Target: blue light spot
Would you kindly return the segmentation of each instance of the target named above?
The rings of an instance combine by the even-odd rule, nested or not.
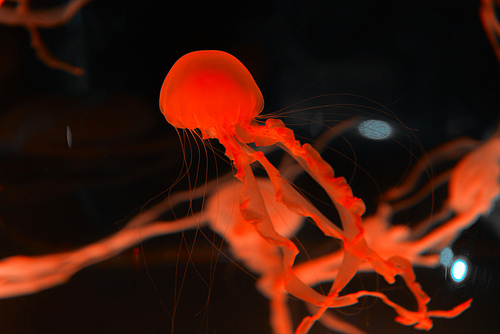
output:
[[[440,262],[443,266],[448,267],[452,264],[453,257],[454,255],[452,250],[448,247],[447,247],[443,249],[440,254]]]
[[[467,264],[462,260],[456,260],[453,264],[451,269],[451,273],[452,277],[456,282],[460,282],[465,278],[467,271]]]
[[[378,140],[385,139],[389,137],[392,131],[390,125],[386,122],[378,120],[366,120],[359,125],[358,129],[361,135],[369,139]]]

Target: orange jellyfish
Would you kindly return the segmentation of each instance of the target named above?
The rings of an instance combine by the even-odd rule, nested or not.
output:
[[[272,245],[280,247],[283,254],[281,265],[276,269],[280,274],[282,287],[289,293],[299,299],[320,307],[316,313],[303,319],[295,333],[306,333],[329,307],[341,307],[357,303],[359,298],[368,295],[378,298],[398,312],[397,321],[405,325],[413,325],[418,329],[430,329],[432,325],[431,317],[454,317],[470,306],[471,299],[448,311],[429,311],[426,306],[430,299],[415,279],[411,262],[405,258],[396,254],[385,260],[370,248],[365,240],[361,216],[365,213],[365,204],[361,199],[354,197],[351,188],[343,177],[336,177],[332,168],[310,144],[302,144],[294,138],[293,131],[285,127],[282,121],[268,118],[263,125],[256,119],[263,109],[263,97],[251,74],[240,61],[230,54],[220,51],[196,51],[181,57],[173,66],[166,77],[160,93],[160,108],[167,121],[177,128],[201,132],[203,139],[216,138],[226,149],[225,154],[232,162],[237,172],[236,176],[242,183],[239,209],[244,220],[253,226],[261,238]],[[330,291],[326,296],[317,292],[294,273],[294,262],[298,252],[297,246],[274,226],[265,205],[261,185],[255,177],[251,165],[258,161],[267,173],[277,200],[293,213],[310,218],[325,235],[341,241],[343,245],[343,257]],[[336,208],[342,223],[342,229],[335,225],[294,188],[267,159],[264,154],[251,148],[250,143],[260,146],[278,145],[294,158],[325,191]],[[343,289],[358,271],[363,262],[368,262],[375,272],[383,276],[388,283],[394,283],[396,274],[401,276],[417,301],[418,311],[410,311],[398,305],[379,292],[362,291],[346,295],[340,295]],[[273,329],[287,328],[287,318],[277,319],[273,325]],[[271,313],[280,313],[272,303]]]
[[[428,310],[427,303],[431,300],[417,281],[412,268],[413,264],[429,266],[436,263],[436,256],[425,252],[444,240],[434,240],[423,245],[408,239],[408,231],[388,223],[391,207],[383,206],[375,216],[360,220],[364,210],[363,200],[353,197],[350,187],[343,178],[335,177],[332,169],[311,145],[302,145],[294,139],[293,133],[278,120],[268,119],[263,126],[255,120],[263,107],[263,98],[248,70],[234,57],[221,51],[200,51],[183,56],[168,74],[161,92],[161,108],[167,118],[182,128],[194,129],[198,127],[205,138],[218,138],[226,147],[226,152],[237,168],[237,181],[229,177],[189,191],[177,193],[133,218],[124,229],[108,237],[83,247],[67,252],[38,256],[14,256],[0,260],[0,299],[34,293],[66,282],[77,272],[83,268],[111,257],[142,241],[159,235],[170,234],[207,225],[226,240],[234,257],[250,270],[258,274],[257,288],[270,302],[270,322],[274,333],[287,334],[293,332],[293,322],[287,305],[288,293],[305,302],[313,315],[304,319],[295,333],[307,333],[318,319],[328,327],[349,333],[360,332],[357,328],[324,312],[329,308],[339,308],[355,304],[364,296],[378,298],[397,313],[396,321],[404,325],[413,325],[418,329],[430,329],[434,317],[453,318],[469,307],[471,299],[449,310]],[[381,292],[363,290],[346,294],[343,290],[357,272],[375,272],[383,276],[387,282],[393,283],[396,275],[400,275],[417,302],[417,310],[409,310],[397,304]],[[298,249],[290,239],[302,226],[305,217],[310,217],[326,235],[342,242],[343,248],[311,260],[294,264]],[[336,206],[343,225],[342,229],[331,222],[289,183],[302,171],[299,165],[321,184]],[[467,156],[457,167],[452,179],[473,180],[483,163],[477,157],[486,156],[491,167],[498,166],[498,140],[492,139],[491,143]],[[175,221],[157,221],[161,214],[183,201],[210,195],[205,210]],[[289,152],[299,164],[282,164],[279,171],[266,160],[264,153],[253,150],[247,143],[252,142],[260,146],[277,144]],[[481,192],[485,185],[498,178],[498,167],[468,190],[467,183],[457,184],[455,194]],[[251,163],[255,161],[261,162],[270,178],[254,177]],[[326,296],[312,288],[321,282],[334,282]],[[463,227],[452,220],[443,224],[449,227],[445,236],[455,234]],[[499,193],[496,186],[479,198],[490,200]],[[483,214],[483,209],[473,206],[469,211]],[[221,110],[226,112],[215,115],[213,110]],[[468,170],[475,171],[469,177]]]

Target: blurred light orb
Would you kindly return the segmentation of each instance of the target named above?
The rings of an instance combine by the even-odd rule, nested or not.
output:
[[[452,250],[448,247],[445,247],[440,253],[440,262],[443,266],[448,267],[452,264],[453,257],[454,255]]]
[[[453,264],[451,268],[451,274],[453,279],[457,282],[461,282],[465,277],[467,273],[467,265],[465,261],[463,260],[456,260]]]
[[[387,138],[391,135],[392,131],[391,126],[387,122],[378,120],[365,120],[358,126],[358,130],[363,137],[374,140],[382,140]]]

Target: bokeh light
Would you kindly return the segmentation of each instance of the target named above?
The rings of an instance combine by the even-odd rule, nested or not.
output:
[[[369,139],[376,140],[380,140],[389,138],[391,134],[392,130],[390,126],[387,122],[378,120],[367,120],[362,122],[358,127],[358,129],[361,135]]]
[[[464,260],[458,259],[460,260],[455,260],[452,266],[451,267],[451,274],[453,279],[457,282],[461,282],[465,277],[467,273],[468,268],[466,263]]]

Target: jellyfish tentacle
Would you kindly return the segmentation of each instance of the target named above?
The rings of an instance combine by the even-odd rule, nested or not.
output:
[[[253,152],[253,157],[262,164],[268,175],[273,185],[278,202],[285,204],[290,210],[305,217],[310,217],[323,230],[326,235],[345,241],[344,232],[331,222],[325,217],[280,175],[279,171],[273,166],[261,152]],[[293,279],[285,280],[285,288],[288,292],[296,297],[306,300],[316,305],[324,305],[328,299],[320,295],[309,286],[303,282],[294,274]]]
[[[493,204],[500,194],[500,138],[493,137],[460,160],[458,164],[453,169],[448,187],[449,187],[449,197],[446,204],[456,215],[452,218],[433,230],[428,234],[422,238],[414,242],[412,245],[417,251],[422,252],[438,244],[442,244],[443,240],[449,243],[453,241],[457,236],[457,232],[466,228],[475,222],[480,215],[487,215]]]
[[[287,303],[288,299],[288,295],[282,291],[283,282],[282,275],[273,278],[272,287],[272,294],[269,299],[270,299],[270,320],[271,326],[276,334],[289,334],[293,333],[292,317],[289,309]]]
[[[280,173],[268,160],[262,152],[254,152],[253,156],[255,160],[259,161],[266,171],[273,185],[276,196],[278,201],[286,205],[288,209],[302,216],[311,218],[322,231],[328,236],[330,236],[340,240],[345,240],[344,232],[327,218],[313,205],[308,201],[293,187],[282,177]]]
[[[314,323],[324,312],[328,308],[328,304],[337,297],[339,292],[345,287],[357,272],[362,259],[368,259],[372,264],[375,270],[382,275],[390,283],[394,282],[394,277],[398,272],[390,263],[386,262],[372,250],[368,248],[363,237],[363,229],[361,223],[361,216],[365,210],[364,202],[360,199],[353,196],[352,191],[343,177],[335,177],[333,168],[323,160],[319,154],[308,144],[301,145],[295,138],[292,131],[284,126],[282,121],[269,119],[264,126],[249,123],[247,127],[236,127],[236,133],[243,140],[248,140],[249,136],[259,146],[265,146],[281,142],[291,154],[327,192],[338,211],[343,225],[342,241],[344,242],[344,259],[328,296],[324,301],[316,315],[304,319],[297,332],[306,333]],[[282,196],[287,193],[282,191],[282,187],[287,184],[281,177],[278,171],[273,167],[260,155],[256,154],[257,158],[264,166],[273,183],[279,201],[286,203],[288,199]],[[327,236],[329,232],[319,225]],[[287,288],[290,293],[295,293]]]
[[[86,267],[113,257],[128,248],[142,241],[156,236],[176,233],[183,230],[200,226],[211,218],[202,213],[200,213],[180,220],[167,222],[163,221],[155,221],[144,227],[124,229],[108,237],[86,246],[68,252],[37,256],[14,256],[2,259],[0,263],[0,299],[35,293],[67,282],[75,273]]]
[[[405,197],[415,189],[419,180],[425,172],[429,173],[432,166],[440,162],[440,161],[460,158],[463,154],[479,146],[479,141],[466,137],[460,137],[431,150],[424,155],[423,159],[420,159],[411,169],[401,184],[386,191],[383,195],[385,201],[394,201],[399,200]],[[416,200],[402,206],[401,209],[412,205],[419,200]],[[438,183],[435,178],[433,182],[435,186]],[[445,181],[447,176],[443,176],[444,180]],[[430,174],[428,178],[432,178]],[[395,211],[399,211],[396,208]]]
[[[251,131],[253,132],[253,139],[257,145],[269,145],[278,142],[282,143],[290,152],[318,182],[327,192],[337,208],[344,228],[341,239],[344,243],[344,259],[338,272],[337,278],[332,285],[331,291],[322,304],[320,309],[316,315],[305,318],[296,333],[307,333],[315,322],[324,312],[357,272],[363,258],[368,260],[372,265],[377,273],[381,274],[389,283],[393,283],[395,275],[400,273],[390,261],[386,261],[368,247],[363,237],[363,231],[361,223],[361,216],[364,212],[364,204],[362,200],[354,197],[350,188],[344,178],[334,176],[333,170],[309,144],[302,145],[294,139],[293,131],[284,127],[283,123],[278,120],[268,120],[265,126],[260,126],[253,124],[247,129],[241,127],[238,134],[244,141]],[[264,166],[274,185],[278,200],[287,203],[288,199],[284,197],[283,186],[287,185],[273,166],[269,164],[262,154],[255,152],[256,157]],[[294,292],[287,287],[288,291],[294,296]],[[327,231],[323,230],[328,236]]]
[[[343,334],[367,334],[366,332],[358,328],[352,324],[347,321],[343,320],[336,315],[331,312],[327,312],[319,320],[324,326],[330,329]],[[311,314],[316,312],[318,308],[313,305],[307,303],[306,306]]]
[[[237,171],[236,177],[244,183],[240,193],[240,210],[245,220],[255,226],[260,235],[271,243],[282,247],[287,257],[294,258],[298,251],[294,243],[288,239],[282,236],[275,230],[267,212],[259,187],[250,165],[252,156],[248,152],[249,148],[239,143],[230,136],[221,132],[218,137],[220,142],[226,149],[225,155],[233,161]]]
[[[31,38],[31,47],[34,49],[39,60],[49,68],[61,70],[77,76],[83,75],[86,72],[81,68],[69,64],[55,57],[43,42],[38,29],[41,28],[52,28],[60,26],[72,20],[75,15],[87,4],[93,0],[71,0],[67,3],[53,8],[48,9],[34,10],[30,8],[30,0],[10,1],[17,2],[17,6],[1,6],[4,1],[0,1],[0,24],[11,26],[24,26],[28,31]]]
[[[430,298],[424,293],[419,284],[415,282],[415,277],[408,261],[402,258],[394,258],[386,262],[367,246],[362,234],[361,223],[361,215],[363,211],[351,204],[356,201],[346,183],[340,184],[345,186],[339,192],[337,188],[330,192],[333,203],[338,203],[337,207],[343,223],[344,230],[351,228],[350,234],[355,240],[344,240],[344,259],[339,269],[339,273],[325,302],[320,309],[314,316],[306,317],[298,328],[297,333],[307,333],[314,323],[324,312],[328,307],[328,303],[336,299],[339,293],[349,282],[356,273],[363,258],[368,260],[373,266],[376,272],[380,273],[390,283],[394,282],[394,276],[399,275],[403,277],[408,287],[412,292],[417,300],[420,313],[426,313],[425,305]],[[311,171],[321,185],[326,184],[325,180],[334,180],[333,169],[323,161],[315,151],[311,150],[305,145],[300,146],[293,136],[293,131],[279,127],[281,136],[281,140],[291,153],[299,156],[298,163],[305,161],[307,169]],[[276,139],[280,136],[264,132],[269,129],[263,129],[264,134]],[[329,167],[323,169],[324,174],[315,172],[325,165]],[[265,137],[263,143],[268,144]],[[345,182],[344,178],[335,178],[341,180]],[[258,137],[255,141],[259,144]],[[335,182],[329,183],[335,186]],[[355,214],[360,212],[359,217]],[[359,227],[357,230],[352,227]],[[314,162],[318,163],[316,167]]]
[[[357,272],[362,261],[361,259],[348,249],[345,249],[342,263],[338,271],[339,274],[333,283],[329,292],[324,302],[314,315],[304,317],[296,332],[298,334],[307,334],[317,320],[321,318],[327,309],[333,305],[338,296],[339,292],[347,285]]]
[[[399,305],[392,301],[383,293],[363,290],[344,296],[356,300],[363,296],[370,296],[378,298],[393,309],[398,315],[394,320],[406,326],[414,325],[415,329],[425,330],[429,330],[433,327],[431,317],[452,318],[457,316],[469,307],[472,301],[472,298],[458,305],[450,310],[440,310],[424,312],[425,313],[419,312],[411,311]]]
[[[338,123],[326,129],[311,145],[320,154],[327,148],[329,143],[338,137],[343,135],[341,134],[353,128],[358,122],[358,117],[355,116],[347,120]],[[295,163],[295,159],[288,155],[284,155],[278,167],[283,177],[287,179],[293,179],[300,173],[304,172],[304,170],[299,164]],[[286,167],[291,166],[289,169]],[[293,165],[291,161],[294,161]],[[344,141],[346,139],[343,137]]]
[[[31,38],[31,47],[35,50],[37,58],[48,67],[52,69],[61,70],[69,73],[75,75],[79,76],[85,74],[83,69],[69,64],[55,57],[45,44],[43,43],[39,32],[35,26],[30,24],[26,26],[30,34]]]
[[[308,173],[319,184],[323,187],[338,210],[343,225],[344,237],[352,239],[362,232],[361,217],[365,210],[364,202],[360,199],[353,196],[351,188],[343,177],[335,177],[333,168],[323,160],[319,153],[308,144],[301,145],[295,138],[292,130],[285,127],[284,123],[280,120],[274,119],[268,119],[265,125],[261,126],[254,123],[246,125],[236,126],[236,133],[242,140],[248,142],[251,138],[257,146],[266,146],[281,143],[297,161]]]
[[[87,4],[93,0],[72,0],[63,5],[48,9],[30,9],[29,0],[25,0],[23,1],[18,1],[18,5],[14,8],[6,6],[0,8],[0,23],[10,26],[24,26],[31,25],[40,28],[52,28],[63,25],[73,19],[74,16]]]
[[[290,240],[280,235],[274,228],[265,208],[261,193],[250,165],[254,160],[263,157],[262,152],[253,152],[248,147],[226,133],[219,131],[218,136],[220,142],[226,149],[226,154],[233,162],[237,170],[236,177],[244,183],[241,193],[240,206],[240,211],[244,219],[253,225],[261,236],[270,243],[280,247],[283,252],[283,283],[287,291],[296,297],[319,306],[324,303],[325,297],[300,280],[294,273],[292,269],[298,250],[294,243]],[[271,178],[272,182],[276,181],[276,178]],[[284,185],[286,180],[282,179]]]
[[[497,16],[496,15],[496,8],[494,0],[481,0],[481,4],[479,10],[479,14],[482,25],[485,32],[492,48],[498,61],[500,62],[500,47],[498,42],[500,34],[500,24]]]

